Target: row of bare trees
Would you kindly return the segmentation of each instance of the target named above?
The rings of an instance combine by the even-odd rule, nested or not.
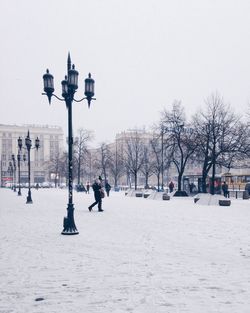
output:
[[[90,173],[89,168],[91,168],[91,158],[89,149],[88,145],[93,138],[93,133],[90,131],[82,128],[78,130],[77,135],[74,139],[73,158],[73,175],[74,179],[78,185],[87,177],[89,178],[91,174]],[[52,157],[50,161],[47,165],[47,168],[52,175],[54,182],[55,188],[62,183],[60,182],[67,180],[68,174],[68,165],[67,167],[68,157],[67,152],[58,152]]]
[[[210,173],[211,179],[211,193],[214,194],[214,186],[216,170],[218,166],[227,168],[229,172],[231,167],[239,165],[239,162],[250,157],[250,139],[249,122],[243,122],[243,118],[234,113],[230,106],[225,104],[222,97],[217,94],[209,96],[205,103],[205,108],[196,113],[188,123],[185,117],[184,110],[180,102],[175,102],[171,111],[164,111],[161,122],[166,132],[166,139],[168,143],[165,147],[168,150],[169,158],[176,167],[178,174],[178,191],[181,191],[181,181],[188,161],[195,161],[202,165],[202,191],[207,192],[207,178]]]
[[[217,167],[225,167],[229,170],[245,159],[250,157],[250,143],[249,116],[245,121],[231,109],[229,105],[225,104],[223,98],[217,94],[212,94],[205,102],[205,106],[188,120],[185,115],[185,110],[180,101],[174,101],[171,108],[163,110],[159,121],[148,133],[137,130],[127,132],[121,139],[117,138],[114,144],[102,143],[99,148],[94,151],[89,149],[89,145],[94,135],[87,130],[83,129],[78,130],[77,136],[74,141],[74,176],[78,184],[83,181],[91,180],[100,175],[107,181],[109,179],[114,186],[118,185],[121,177],[127,177],[127,184],[131,184],[131,177],[136,190],[138,185],[138,178],[139,174],[144,177],[144,185],[148,187],[150,176],[155,175],[157,179],[158,187],[163,186],[163,174],[172,164],[176,169],[178,180],[178,192],[182,192],[182,179],[188,164],[194,162],[198,163],[202,169],[202,191],[207,193],[207,176],[211,176],[211,193],[214,193],[214,182]],[[66,163],[67,156],[65,152],[62,156],[58,156],[50,165],[57,174],[55,177],[68,177],[65,172],[67,168]]]

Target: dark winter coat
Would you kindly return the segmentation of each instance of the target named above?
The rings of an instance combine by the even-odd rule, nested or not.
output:
[[[109,183],[106,183],[105,186],[106,191],[110,191],[111,189],[111,187]]]
[[[92,186],[94,193],[95,200],[98,201],[101,199],[101,195],[100,191],[102,187],[100,183],[99,185],[96,181]]]
[[[228,190],[228,186],[225,182],[222,186],[222,188],[223,192],[227,192]]]

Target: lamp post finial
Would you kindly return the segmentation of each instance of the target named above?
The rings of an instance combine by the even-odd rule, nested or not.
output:
[[[68,72],[71,68],[71,61],[70,52],[68,52],[67,66]]]

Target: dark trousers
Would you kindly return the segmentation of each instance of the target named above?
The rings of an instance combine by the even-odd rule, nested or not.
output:
[[[98,210],[101,210],[102,208],[102,198],[98,197],[95,196],[95,199],[96,201],[88,207],[91,209],[97,204],[98,204]]]

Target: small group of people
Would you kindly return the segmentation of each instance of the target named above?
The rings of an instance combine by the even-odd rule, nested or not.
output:
[[[109,198],[109,194],[111,189],[111,187],[107,180],[104,185],[101,176],[99,176],[92,185],[92,188],[94,192],[95,203],[94,201],[88,208],[89,211],[91,212],[94,206],[97,205],[99,213],[104,211],[102,208],[102,200],[105,196],[104,189],[105,188],[106,193]],[[89,193],[89,188],[87,188],[87,193]]]
[[[229,198],[229,195],[228,184],[224,181],[222,185],[222,190],[225,198]]]

